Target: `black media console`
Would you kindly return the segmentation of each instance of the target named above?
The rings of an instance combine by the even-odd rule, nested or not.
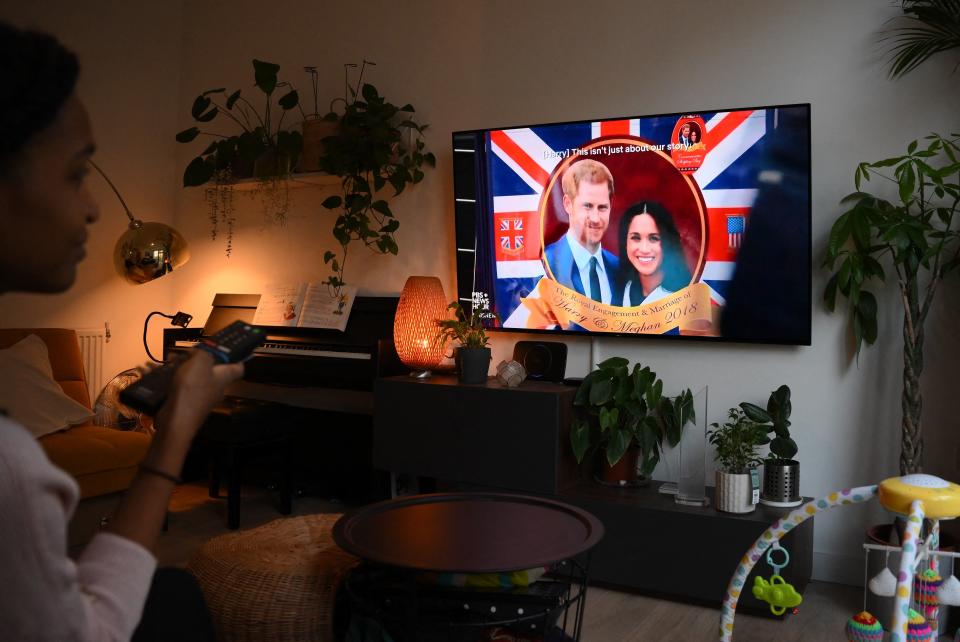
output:
[[[607,533],[591,555],[591,581],[674,599],[720,606],[731,574],[753,541],[788,510],[760,506],[752,513],[739,515],[717,512],[713,507],[701,508],[676,505],[671,496],[657,493],[658,481],[644,488],[613,488],[599,485],[576,466],[568,443],[576,388],[545,382],[524,382],[519,388],[505,388],[491,378],[486,385],[461,385],[452,377],[436,376],[428,381],[396,376],[375,380],[373,467],[390,472],[434,478],[456,488],[514,490],[553,496],[590,511],[604,523]],[[788,549],[792,560],[782,575],[802,593],[811,576],[814,520],[810,519],[787,535],[781,544]],[[739,607],[750,612],[770,612],[746,590]],[[764,562],[756,567],[765,578],[773,572]]]

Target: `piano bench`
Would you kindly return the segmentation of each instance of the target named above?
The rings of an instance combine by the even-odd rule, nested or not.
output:
[[[268,448],[276,448],[280,453],[280,514],[287,515],[291,514],[293,489],[292,479],[291,434],[292,430],[286,406],[270,402],[227,396],[222,403],[213,409],[197,435],[197,441],[211,449],[209,495],[218,499],[222,472],[227,476],[227,527],[233,530],[239,528],[242,471],[246,454],[260,455]]]

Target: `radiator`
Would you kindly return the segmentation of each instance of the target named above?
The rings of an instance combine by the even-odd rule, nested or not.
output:
[[[76,331],[79,341],[89,395],[92,405],[105,385],[103,370],[104,347],[106,340],[106,334],[103,328],[77,329]]]

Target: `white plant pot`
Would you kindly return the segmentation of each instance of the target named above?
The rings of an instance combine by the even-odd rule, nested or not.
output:
[[[751,501],[752,497],[751,478],[750,474],[732,474],[716,471],[716,508],[721,511],[735,513],[748,513],[755,510],[755,506]]]

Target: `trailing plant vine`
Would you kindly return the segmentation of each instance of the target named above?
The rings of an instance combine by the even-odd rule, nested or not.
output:
[[[338,251],[327,250],[324,255],[324,263],[330,266],[331,273],[325,281],[333,296],[340,296],[350,244],[356,240],[375,253],[396,255],[399,249],[394,236],[400,225],[386,199],[376,197],[388,184],[393,190],[393,196],[400,195],[409,184],[419,183],[424,178],[423,165],[435,166],[435,156],[426,149],[423,135],[428,126],[419,124],[413,119],[414,107],[407,103],[400,108],[386,100],[371,83],[361,84],[364,66],[372,64],[365,60],[356,87],[349,86],[342,115],[333,111],[334,102],[324,119],[336,124],[336,133],[323,139],[325,151],[320,160],[321,171],[341,177],[340,193],[323,200],[322,207],[338,212],[332,234],[340,246]]]

